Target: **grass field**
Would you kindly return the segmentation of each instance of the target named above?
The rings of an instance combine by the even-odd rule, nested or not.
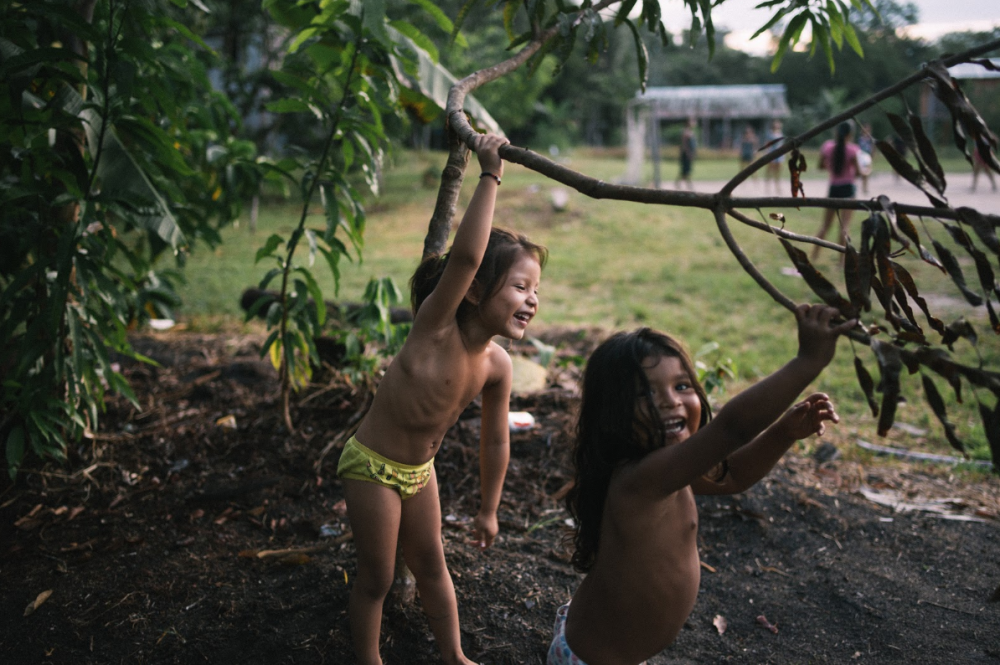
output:
[[[543,276],[539,324],[615,330],[647,325],[679,335],[693,351],[712,341],[721,347],[716,358],[732,358],[740,377],[726,388],[730,393],[780,366],[796,352],[794,317],[774,302],[743,272],[722,241],[711,214],[703,211],[590,199],[571,191],[568,209],[555,213],[549,199],[556,184],[517,165],[507,164],[494,223],[521,231],[549,247],[552,256]],[[424,171],[439,173],[445,159],[441,153],[403,153],[385,170],[383,196],[369,203],[363,261],[343,266],[339,300],[357,300],[371,277],[392,276],[403,289],[418,260],[437,189],[421,184]],[[214,251],[201,247],[187,263],[182,320],[193,330],[239,329],[242,316],[237,299],[244,288],[255,285],[271,265],[253,265],[254,254],[272,232],[287,237],[297,221],[300,209],[290,205],[262,206],[257,232],[249,233],[245,223],[223,231],[224,244]],[[964,307],[956,288],[938,271],[910,258],[901,259],[946,324],[961,313],[980,330],[980,351],[987,366],[998,367],[998,343],[990,333],[984,309]],[[854,376],[852,342],[843,340],[837,358],[815,387],[832,393],[846,422],[837,429],[876,442],[874,421]],[[733,231],[759,269],[795,302],[816,301],[802,279],[781,272],[792,264],[773,236],[740,226]],[[943,452],[949,451],[933,413],[925,406],[918,376],[903,378],[906,405],[901,406],[896,420],[928,432],[924,437],[893,431],[885,442]],[[989,458],[976,408],[976,397],[967,389],[959,406],[943,380],[934,376],[948,402],[950,417],[976,457]],[[623,157],[583,149],[560,157],[566,166],[611,182],[624,172]],[[695,174],[704,179],[723,179],[736,173],[735,159],[702,157]],[[811,235],[819,224],[819,211],[785,210],[788,229]],[[328,299],[333,299],[333,280],[321,259],[313,268]],[[818,266],[837,284],[837,258],[832,253],[819,259]],[[875,377],[878,369],[869,349],[854,349]],[[975,363],[975,350],[960,341],[955,353]],[[468,179],[459,204],[460,215],[476,183]],[[675,163],[665,165],[664,179],[673,179]],[[966,266],[967,279],[974,280],[974,267]],[[992,398],[984,392],[981,399],[992,405]]]

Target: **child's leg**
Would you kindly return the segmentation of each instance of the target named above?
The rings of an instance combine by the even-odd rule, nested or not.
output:
[[[425,488],[417,495],[403,502],[400,530],[400,541],[404,557],[415,579],[423,607],[445,663],[472,663],[465,657],[461,646],[457,602],[452,579],[446,565],[441,537],[441,512],[435,471]]]
[[[343,479],[344,494],[358,558],[357,575],[350,594],[349,609],[352,638],[359,665],[381,665],[379,642],[383,603],[392,585],[401,513],[401,500],[396,491],[376,484],[357,480]]]
[[[821,239],[825,239],[833,220],[834,213],[834,209],[824,209],[821,225],[816,235],[817,238]],[[811,257],[814,262],[819,255],[820,248],[817,244],[813,248]]]

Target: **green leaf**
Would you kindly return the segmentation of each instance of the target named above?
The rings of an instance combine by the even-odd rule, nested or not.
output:
[[[615,18],[615,25],[616,27],[620,25],[628,19],[628,16],[636,4],[637,0],[624,0],[620,6]]]
[[[864,51],[861,43],[854,28],[848,20],[845,20],[843,24],[843,31],[845,39],[858,56],[864,57]]]
[[[503,25],[509,41],[514,42],[516,35],[514,32],[514,19],[519,8],[519,4],[515,2],[509,2],[504,6],[503,13]]]
[[[439,55],[438,50],[434,43],[423,33],[417,28],[408,22],[400,20],[394,20],[389,23],[393,28],[410,39],[415,44],[425,51],[433,63],[437,64],[439,61]]]
[[[634,39],[639,70],[639,76],[640,88],[644,93],[648,79],[648,52],[637,28],[632,21],[626,18],[623,21],[631,31]]]
[[[324,256],[334,278],[335,291],[333,296],[339,297],[340,274],[339,267],[339,258],[342,254],[346,254],[346,249],[342,243],[337,242],[343,250],[343,252],[333,252],[321,246],[319,248],[320,253]]]
[[[451,34],[455,28],[453,23],[441,9],[434,3],[430,0],[408,0],[408,1],[421,7],[432,17],[437,24],[439,28],[445,32]]]
[[[168,17],[163,17],[164,24],[173,28],[186,38],[196,43],[204,51],[213,55],[217,55],[215,51],[198,35],[193,32],[186,26]]]
[[[780,65],[789,47],[797,43],[799,37],[806,23],[808,16],[804,13],[799,13],[791,19],[785,30],[779,40],[778,48],[774,57],[770,68],[772,73],[776,72]]]
[[[391,46],[391,40],[386,28],[386,0],[364,0],[361,18],[364,26],[376,40],[386,47]]]
[[[824,24],[814,20],[812,23],[814,50],[817,40],[825,55],[831,73],[835,72],[835,64],[830,34],[828,28]]]
[[[262,359],[268,354],[272,345],[276,342],[277,338],[281,331],[275,328],[269,335],[261,347],[260,356]]]
[[[299,267],[294,270],[305,278],[307,289],[315,304],[317,323],[320,327],[326,323],[327,312],[321,289],[309,271],[305,268]]]
[[[267,272],[258,285],[258,288],[262,290],[266,288],[269,283],[276,277],[283,274],[283,270],[279,268],[273,268]]]
[[[274,255],[275,250],[284,242],[284,238],[277,234],[272,234],[267,240],[264,246],[258,249],[256,254],[254,264],[258,263],[263,258]]]
[[[11,479],[15,478],[25,453],[25,434],[24,429],[20,426],[15,426],[10,432],[7,438],[5,449],[8,468],[8,473]]]
[[[791,11],[791,7],[783,7],[752,35],[750,39],[752,40],[759,36],[770,29]]]

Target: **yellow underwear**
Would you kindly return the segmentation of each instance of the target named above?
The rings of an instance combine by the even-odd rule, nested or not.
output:
[[[396,490],[402,499],[411,498],[420,492],[429,482],[433,467],[433,458],[422,465],[408,465],[395,462],[369,449],[352,436],[345,445],[340,457],[337,472],[338,477],[375,483]]]

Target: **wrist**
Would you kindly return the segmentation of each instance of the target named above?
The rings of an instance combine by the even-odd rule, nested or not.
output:
[[[480,180],[487,178],[491,180],[495,181],[498,186],[501,184],[501,175],[497,173],[492,171],[484,170],[480,176]]]

